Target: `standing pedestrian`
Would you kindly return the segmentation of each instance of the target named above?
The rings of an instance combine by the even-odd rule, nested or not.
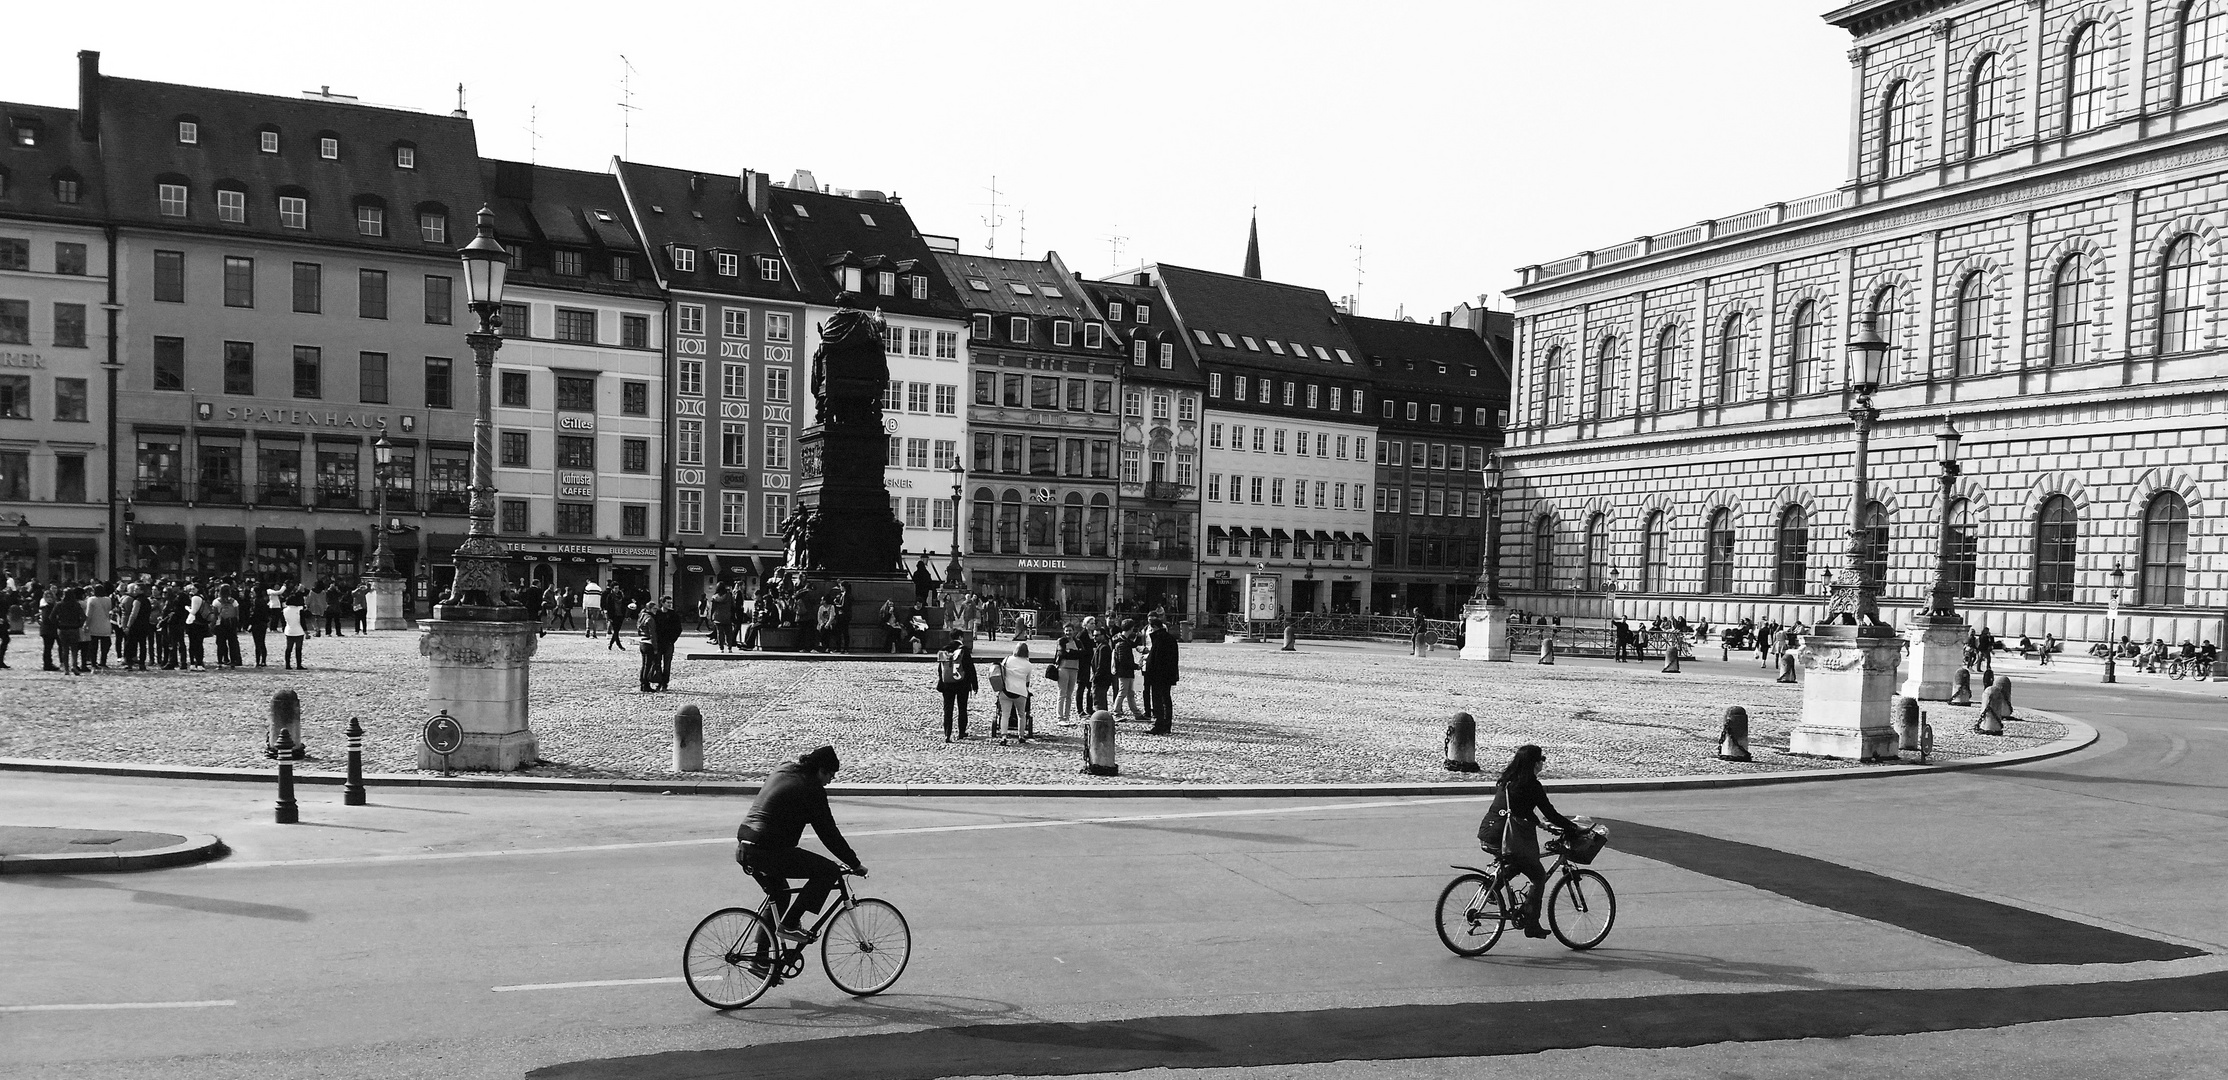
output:
[[[12,579],[0,584],[0,670],[6,670],[8,666],[5,661],[7,649],[13,634],[13,613],[16,602]]]
[[[911,577],[916,599],[916,607],[926,607],[935,588],[935,579],[929,567],[925,551],[918,558]]]
[[[833,652],[846,653],[850,651],[851,615],[850,600],[851,590],[848,582],[839,580],[831,594],[834,607],[833,641],[826,645]]]
[[[582,606],[585,611],[586,637],[593,639],[601,636],[604,620],[604,610],[603,606],[604,590],[598,582],[592,579],[583,587]]]
[[[201,594],[197,585],[189,584],[184,587],[185,607],[183,627],[188,649],[189,670],[205,671],[205,643],[211,631],[209,600]]]
[[[55,651],[61,657],[59,670],[72,675],[86,674],[81,646],[86,617],[83,590],[73,586],[66,590],[56,590],[57,596],[42,615],[42,633],[51,627]]]
[[[1124,624],[1114,638],[1114,671],[1118,691],[1111,707],[1116,713],[1134,719],[1144,717],[1136,696],[1138,676],[1137,647],[1137,633],[1133,624]]]
[[[1112,615],[1107,615],[1103,623],[1094,629],[1089,666],[1090,693],[1085,717],[1109,708],[1117,680],[1115,673],[1115,659],[1116,643],[1120,635],[1113,622]]]
[[[281,624],[285,639],[281,662],[285,668],[306,670],[304,659],[304,643],[309,632],[306,622],[305,595],[298,588],[287,590],[281,601]]]
[[[1147,710],[1152,719],[1151,734],[1169,735],[1172,725],[1172,687],[1180,680],[1176,638],[1159,615],[1150,618],[1149,649],[1144,666],[1144,681],[1147,694]]]
[[[655,687],[660,692],[668,691],[672,673],[673,658],[677,643],[683,632],[683,616],[676,608],[672,597],[668,595],[661,599],[647,620],[650,640],[654,643],[656,655]]]
[[[1084,660],[1089,654],[1088,636],[1076,623],[1068,623],[1056,644],[1054,659],[1060,696],[1059,724],[1066,727],[1071,708],[1085,716],[1089,715],[1079,707],[1078,687],[1087,692],[1088,685]]]
[[[89,667],[107,669],[111,639],[113,632],[111,586],[107,582],[95,585],[86,601],[86,627],[85,662]]]
[[[729,628],[735,609],[735,599],[728,584],[723,581],[709,601],[710,629],[710,641],[723,652],[731,648]]]
[[[943,716],[944,738],[947,743],[953,740],[956,715],[957,739],[964,740],[967,734],[969,697],[979,686],[971,655],[971,642],[947,640],[937,657],[937,687],[942,697],[944,710]]]
[[[57,636],[52,613],[66,595],[58,584],[50,582],[41,597],[38,612],[43,648],[43,670],[50,671],[64,670],[55,663]]]
[[[218,587],[217,597],[211,604],[209,621],[215,641],[217,663],[220,668],[237,670],[241,665],[238,637],[240,622],[240,607],[234,586],[226,584]]]
[[[147,587],[143,584],[135,583],[130,586],[126,612],[123,617],[121,627],[125,642],[125,661],[127,669],[146,671],[153,647],[157,619]]]
[[[349,594],[350,611],[356,633],[362,635],[368,632],[368,597],[370,590],[368,582],[361,580]]]
[[[1009,739],[1016,736],[1024,744],[1033,734],[1033,720],[1030,710],[1031,684],[1033,673],[1027,641],[1015,642],[1013,653],[997,664],[994,676],[994,688],[998,693],[995,725],[999,733],[999,745],[1009,745]]]
[[[276,597],[255,588],[251,584],[241,602],[243,624],[253,644],[255,666],[260,669],[267,665],[267,647],[266,636],[273,627],[274,618],[279,612],[270,602]]]

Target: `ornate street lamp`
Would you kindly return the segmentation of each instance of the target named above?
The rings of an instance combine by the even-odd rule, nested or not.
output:
[[[1950,573],[1953,555],[1952,544],[1952,506],[1954,486],[1963,469],[1957,457],[1962,435],[1946,415],[1942,427],[1936,434],[1941,489],[1937,560],[1931,588],[1930,602],[1924,614],[1935,619],[1953,619],[1957,617],[1955,606],[1956,587]]]
[[[945,573],[946,587],[956,591],[962,587],[962,556],[961,552],[962,504],[966,471],[955,455],[950,470],[953,476],[952,496],[954,521],[949,561]]]
[[[1480,476],[1484,506],[1485,554],[1482,574],[1484,590],[1482,598],[1475,598],[1463,607],[1464,645],[1460,654],[1463,659],[1505,662],[1511,659],[1507,628],[1509,611],[1499,592],[1501,490],[1504,479],[1498,451],[1487,450]]]
[[[1484,577],[1486,605],[1498,607],[1506,606],[1498,591],[1498,574],[1500,558],[1500,535],[1499,516],[1503,475],[1497,451],[1486,452],[1481,478],[1484,498],[1486,539]]]
[[[375,511],[377,520],[373,575],[392,578],[397,573],[388,541],[387,502],[387,490],[388,476],[393,458],[393,447],[383,432],[374,442],[375,472]]]
[[[2107,611],[2106,653],[2104,659],[2102,683],[2116,683],[2116,665],[2117,645],[2116,624],[2120,599],[2125,577],[2124,565],[2120,558],[2115,557],[2110,576],[2110,601]]]
[[[1878,584],[1864,575],[1869,555],[1869,532],[1864,526],[1864,509],[1868,504],[1868,463],[1869,435],[1878,414],[1871,401],[1880,384],[1888,343],[1878,335],[1875,318],[1868,313],[1847,346],[1848,378],[1856,401],[1848,411],[1854,427],[1855,442],[1852,458],[1852,500],[1844,570],[1835,578],[1824,621],[1866,627],[1879,625],[1877,598]]]
[[[492,211],[485,207],[478,211],[476,237],[459,252],[466,276],[469,309],[478,319],[477,329],[466,337],[475,356],[476,402],[468,535],[456,550],[453,584],[441,607],[457,609],[441,617],[487,620],[523,618],[525,614],[504,603],[503,547],[495,538],[494,432],[492,422],[492,365],[495,352],[501,347],[501,308],[510,255],[494,238]]]

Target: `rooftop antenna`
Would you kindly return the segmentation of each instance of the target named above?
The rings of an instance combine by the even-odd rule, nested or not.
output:
[[[530,117],[528,127],[530,142],[530,163],[538,163],[538,101],[530,105]]]
[[[466,93],[464,83],[460,82],[457,86],[457,107],[451,116],[462,117],[467,116],[465,102]]]
[[[1018,211],[1018,225],[1019,235],[1018,258],[1026,259],[1026,210],[1023,208]]]
[[[1360,315],[1360,303],[1364,273],[1363,261],[1364,247],[1361,237],[1357,239],[1350,247],[1354,254],[1355,285],[1348,313],[1355,315]]]
[[[1116,231],[1100,238],[1110,243],[1110,270],[1118,271],[1123,268],[1123,247],[1129,237],[1119,233],[1117,224]]]
[[[639,109],[631,104],[631,77],[635,70],[624,54],[618,54],[622,64],[622,76],[621,80],[622,100],[618,105],[622,112],[622,160],[629,159],[631,148],[631,113]]]
[[[988,190],[991,197],[988,204],[990,213],[981,219],[988,230],[988,239],[985,250],[991,255],[996,256],[996,231],[1003,223],[1003,218],[999,211],[998,197],[1001,193],[997,186],[997,178],[993,174]]]

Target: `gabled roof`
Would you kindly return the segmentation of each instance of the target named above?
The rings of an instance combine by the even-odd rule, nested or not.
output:
[[[483,202],[474,129],[468,119],[316,98],[295,98],[92,75],[93,85],[80,91],[96,102],[110,214],[118,223],[230,235],[244,235],[449,257],[468,240],[473,215]],[[214,191],[225,183],[245,189],[247,212],[243,224],[218,221]],[[160,215],[157,185],[181,177],[189,188],[186,218]],[[386,210],[385,236],[369,238],[358,233],[355,207],[364,199],[377,200]],[[305,196],[309,202],[308,229],[283,228],[275,204],[282,193]],[[416,218],[422,207],[446,213],[449,235],[438,243],[422,241]],[[199,135],[193,145],[179,142],[179,120],[194,121]],[[278,132],[278,153],[262,152],[260,131]],[[396,150],[401,145],[414,150],[414,168],[398,167]],[[322,137],[338,139],[338,158],[320,157]]]
[[[1381,385],[1406,384],[1439,388],[1445,390],[1505,400],[1509,392],[1502,370],[1484,340],[1468,328],[1400,320],[1348,316],[1345,323],[1372,362],[1371,377]]]
[[[1345,326],[1344,318],[1323,290],[1163,264],[1148,269],[1158,282],[1203,363],[1232,362],[1317,374],[1330,366],[1359,379],[1369,376],[1357,345]],[[1295,345],[1307,349],[1306,358],[1296,360],[1291,354]],[[1255,347],[1247,347],[1246,338],[1254,339]]]
[[[483,158],[481,165],[499,240],[507,247],[522,243],[527,251],[523,267],[509,271],[508,281],[515,284],[650,297],[661,295],[641,244],[634,235],[616,178],[610,175]],[[583,253],[583,276],[555,275],[552,254],[556,249]],[[630,256],[635,263],[632,281],[615,281],[610,274],[612,255]]]
[[[0,216],[98,223],[104,216],[106,190],[96,143],[79,138],[77,110],[15,103],[0,103],[0,186]],[[77,203],[66,203],[58,199],[56,179],[75,179],[79,182]],[[29,124],[37,133],[34,146],[19,145],[15,130],[20,122]]]
[[[1118,322],[1110,320],[1108,325],[1126,353],[1132,341],[1143,338],[1153,345],[1147,367],[1124,367],[1125,376],[1155,381],[1203,385],[1206,381],[1198,362],[1197,353],[1166,299],[1155,286],[1127,281],[1081,281],[1082,285],[1102,314],[1110,313],[1109,303],[1124,304],[1124,318]],[[1158,343],[1173,343],[1173,368],[1161,369],[1158,365]],[[1141,325],[1134,320],[1134,309],[1141,303],[1148,306],[1149,321]]]
[[[1094,318],[1079,287],[1047,259],[1043,261],[1005,258],[952,252],[935,252],[935,257],[955,290],[961,306],[972,312],[1067,318],[1080,321]]]
[[[836,277],[829,268],[847,262],[870,272],[888,270],[901,274],[923,274],[929,279],[928,299],[915,300],[902,288],[897,296],[864,295],[855,302],[892,314],[961,319],[967,310],[902,203],[776,186],[766,189],[764,220],[773,228],[806,300],[814,304],[835,305],[840,297]]]
[[[784,264],[779,281],[764,281],[756,261],[760,256],[782,259],[781,249],[764,223],[752,212],[737,175],[696,171],[617,160],[613,165],[636,231],[650,251],[656,274],[672,288],[772,300],[803,301],[792,270]],[[718,275],[714,252],[731,251],[740,254],[740,271],[734,278]],[[691,247],[697,256],[693,271],[675,271],[669,251],[673,246]]]

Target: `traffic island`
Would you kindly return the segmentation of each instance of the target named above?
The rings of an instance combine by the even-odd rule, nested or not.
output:
[[[61,873],[99,873],[156,869],[205,861],[221,857],[227,849],[215,835],[0,825],[0,874]]]

